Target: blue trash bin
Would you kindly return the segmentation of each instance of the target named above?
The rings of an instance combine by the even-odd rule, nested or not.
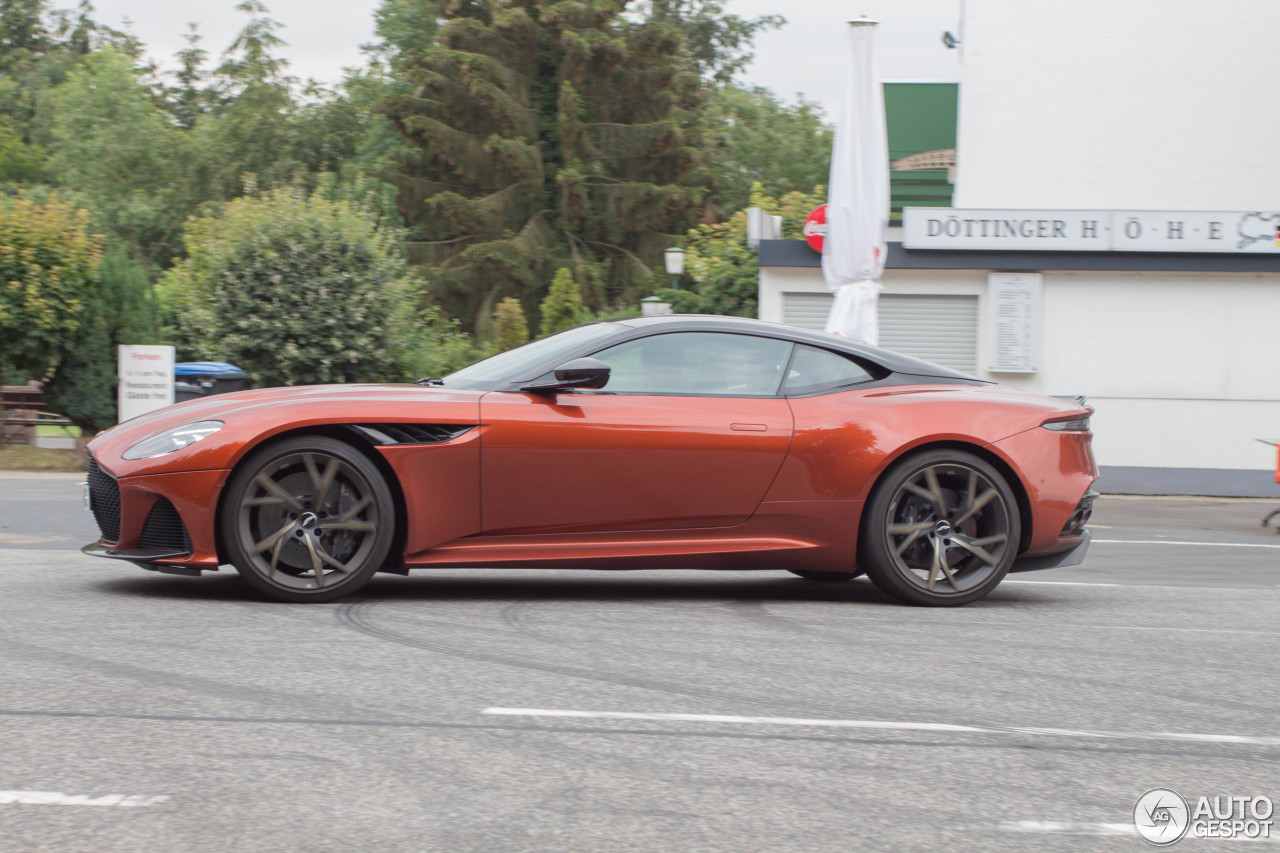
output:
[[[205,396],[242,390],[245,382],[245,374],[240,368],[225,362],[189,362],[175,364],[175,401],[180,402]]]

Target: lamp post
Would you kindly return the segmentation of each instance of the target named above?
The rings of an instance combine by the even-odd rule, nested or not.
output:
[[[664,257],[666,270],[672,277],[672,288],[679,290],[679,278],[684,270],[685,251],[680,248],[669,248],[665,250]]]

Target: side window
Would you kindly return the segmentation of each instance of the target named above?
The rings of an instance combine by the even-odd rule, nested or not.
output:
[[[677,394],[719,396],[774,396],[777,392],[792,345],[785,341],[739,334],[690,332],[656,335],[627,342],[596,353],[594,357],[610,365],[611,373],[605,392],[641,394]]]
[[[835,389],[868,381],[874,378],[867,370],[850,358],[825,350],[798,344],[784,386],[784,393],[795,395],[806,394]]]

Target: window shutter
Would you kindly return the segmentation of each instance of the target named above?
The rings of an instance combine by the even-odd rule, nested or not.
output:
[[[880,347],[898,352],[967,373],[976,373],[978,336],[978,296],[895,294],[881,294],[879,301]],[[783,293],[783,323],[820,331],[824,328],[833,296],[825,293]]]

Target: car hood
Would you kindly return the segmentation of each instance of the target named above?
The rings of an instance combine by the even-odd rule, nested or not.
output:
[[[479,400],[483,392],[404,384],[338,384],[257,389],[210,396],[168,406],[125,422],[95,437],[88,447],[97,462],[116,477],[232,467],[243,455],[264,440],[287,431],[310,426],[392,423],[429,423],[471,425],[479,424]],[[223,428],[207,438],[166,456],[143,460],[125,460],[122,455],[135,444],[178,427],[202,421],[222,421]]]

